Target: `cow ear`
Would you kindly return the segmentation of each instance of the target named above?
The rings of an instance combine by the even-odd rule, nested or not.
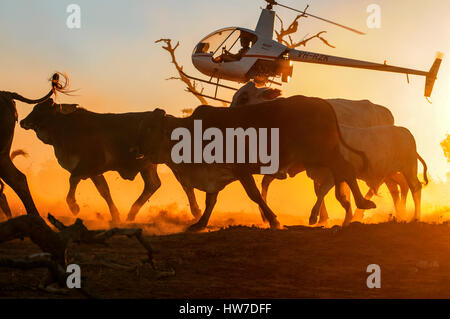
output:
[[[77,110],[78,105],[76,104],[60,104],[60,108],[59,109],[60,113],[64,114],[68,114],[72,113]]]

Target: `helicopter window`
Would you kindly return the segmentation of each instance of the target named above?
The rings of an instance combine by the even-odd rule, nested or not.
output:
[[[256,41],[257,39],[256,35],[236,28],[230,28],[226,29],[223,29],[205,38],[198,44],[194,50],[194,54],[212,54],[213,57],[213,61],[219,63],[236,61],[240,60]]]
[[[236,51],[236,52],[240,49],[235,45],[238,41],[240,36],[240,32],[236,30],[234,30],[229,36],[225,38],[225,39],[216,49],[213,55],[213,59],[222,54],[225,49],[226,50],[230,52],[232,51]]]
[[[195,53],[208,53],[208,50],[210,46],[209,43],[205,42],[202,42],[198,44],[196,48]]]
[[[221,50],[222,46],[223,43],[237,30],[233,28],[229,29],[227,29],[219,31],[207,37],[200,42],[195,49],[194,53],[208,53],[213,54],[217,51]]]
[[[213,56],[213,61],[217,63],[239,61],[248,51],[251,48],[252,44],[256,42],[256,36],[250,33],[243,31],[235,32],[230,36],[226,39],[222,45],[222,50],[216,50]]]

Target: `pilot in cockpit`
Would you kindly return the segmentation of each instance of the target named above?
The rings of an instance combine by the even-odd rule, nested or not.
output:
[[[235,54],[232,53],[224,49],[222,54],[215,59],[215,62],[228,62],[239,61],[247,52],[250,48],[251,46],[250,44],[254,41],[251,34],[243,33],[242,32],[240,39],[241,49]]]

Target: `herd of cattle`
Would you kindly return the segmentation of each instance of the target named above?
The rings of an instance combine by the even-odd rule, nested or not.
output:
[[[392,114],[387,108],[367,101],[352,101],[340,99],[324,99],[301,96],[281,98],[279,89],[257,88],[253,82],[246,83],[234,96],[230,107],[198,106],[190,117],[180,118],[168,115],[162,109],[147,112],[116,114],[103,114],[91,112],[74,104],[56,104],[50,97],[57,91],[65,92],[60,82],[59,73],[52,77],[52,90],[41,99],[31,100],[10,92],[0,92],[0,190],[4,190],[2,180],[16,192],[22,201],[28,214],[38,214],[27,184],[26,177],[13,164],[10,154],[15,124],[18,118],[14,100],[35,105],[31,113],[19,123],[22,128],[33,130],[43,143],[52,145],[59,164],[70,173],[67,203],[74,216],[80,212],[75,196],[77,185],[82,180],[90,178],[108,205],[114,225],[120,222],[119,212],[112,199],[107,182],[102,173],[116,170],[122,178],[133,180],[139,172],[144,182],[144,189],[129,211],[127,221],[133,221],[142,206],[161,185],[157,172],[157,165],[163,163],[171,169],[187,195],[191,211],[197,222],[188,228],[192,231],[204,229],[207,225],[220,191],[231,182],[239,180],[251,200],[258,204],[263,218],[273,228],[279,228],[277,217],[266,203],[268,188],[273,179],[285,179],[303,171],[313,180],[317,199],[310,216],[310,224],[326,221],[328,216],[323,199],[330,189],[335,185],[335,196],[346,211],[344,225],[350,223],[353,218],[361,218],[364,210],[376,207],[371,199],[384,182],[392,195],[396,213],[400,215],[405,212],[407,192],[411,191],[415,206],[415,220],[420,219],[421,183],[417,177],[418,159],[423,163],[425,184],[427,181],[427,166],[417,152],[414,138],[407,128],[395,126]],[[171,132],[180,126],[193,132],[195,120],[202,120],[204,129],[213,127],[225,132],[226,128],[279,127],[279,169],[276,174],[264,175],[260,192],[252,176],[259,173],[262,163],[173,163],[170,152],[175,142],[171,138]],[[206,192],[206,206],[202,215],[196,200],[194,188]],[[369,187],[368,193],[363,197],[356,179],[364,180]],[[350,203],[350,190],[354,196],[357,209],[354,217]],[[4,195],[0,194],[0,211],[8,206]]]

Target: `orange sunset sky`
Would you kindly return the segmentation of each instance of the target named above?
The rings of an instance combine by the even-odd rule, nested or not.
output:
[[[90,110],[98,112],[120,112],[152,110],[157,107],[163,108],[169,113],[180,117],[182,108],[195,108],[199,103],[193,96],[185,92],[182,82],[164,80],[176,74],[167,53],[154,41],[164,36],[181,42],[176,56],[188,73],[199,76],[190,60],[190,55],[196,43],[208,33],[225,26],[239,26],[254,29],[264,2],[257,0],[235,0],[227,1],[205,0],[127,1],[123,0],[33,1],[1,0],[0,5],[0,70],[0,90],[15,91],[29,98],[36,98],[46,94],[50,86],[47,80],[55,70],[67,72],[71,80],[71,88],[78,89],[77,96],[58,96],[58,102],[78,103]],[[311,13],[354,27],[368,34],[361,36],[310,18],[301,21],[296,40],[320,30],[327,30],[326,38],[337,48],[328,48],[319,41],[311,41],[305,50],[377,62],[425,70],[430,68],[437,51],[445,53],[430,105],[423,96],[425,78],[410,75],[410,85],[404,75],[364,70],[295,63],[292,81],[282,87],[285,96],[297,94],[327,98],[368,99],[375,103],[387,106],[393,112],[396,124],[409,128],[417,140],[418,151],[426,160],[433,183],[424,190],[424,209],[434,210],[438,207],[450,206],[446,177],[450,169],[439,144],[450,131],[450,66],[448,62],[450,50],[450,2],[446,0],[393,0],[304,1],[284,0],[284,4],[302,9],[309,3]],[[17,159],[16,164],[28,176],[31,190],[40,211],[60,210],[61,214],[70,214],[63,200],[68,189],[68,173],[57,164],[51,147],[40,142],[33,132],[23,130],[17,125],[13,148],[24,148],[31,156]],[[275,182],[269,196],[269,203],[277,213],[306,218],[314,200],[311,182],[303,174],[291,180]],[[181,189],[167,168],[162,166],[159,170],[164,184],[151,200],[153,207],[163,207],[175,203],[183,210],[187,209],[187,202]],[[245,195],[240,185],[233,183],[219,197],[217,212],[252,212],[255,222],[259,220],[256,206]],[[142,181],[127,182],[120,180],[117,173],[107,173],[113,196],[120,209],[123,219],[142,187]],[[89,181],[81,182],[77,195],[80,205],[88,211],[99,211],[107,216],[106,206]],[[81,6],[81,29],[68,29],[66,8],[71,2]],[[369,29],[365,23],[369,14],[365,10],[372,2],[381,6],[381,29]],[[392,205],[384,187],[375,201],[380,207],[372,214],[386,212]],[[331,218],[343,218],[343,212],[330,195],[327,200],[333,208]],[[287,24],[296,15],[283,8],[277,8],[277,13]],[[31,111],[31,106],[18,103],[19,121]],[[141,218],[147,218],[150,214],[147,204],[141,212]],[[17,204],[17,198],[8,190],[10,201]],[[230,98],[229,92],[222,92],[223,97]],[[199,195],[199,203],[203,206],[203,195]],[[23,211],[19,204],[16,209]]]

